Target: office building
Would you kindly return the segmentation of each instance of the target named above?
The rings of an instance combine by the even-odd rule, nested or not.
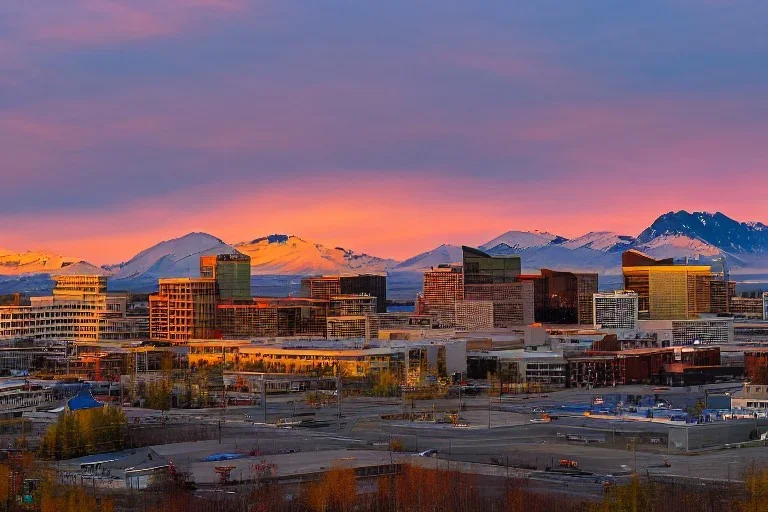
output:
[[[224,339],[247,339],[261,337],[326,337],[326,322],[328,311],[328,301],[304,298],[268,298],[253,298],[250,303],[244,304],[239,302],[219,303],[217,307],[217,330]]]
[[[376,299],[376,313],[387,313],[387,279],[385,274],[370,274],[345,275],[339,276],[340,290],[340,295],[368,295]]]
[[[445,340],[409,342],[389,342],[385,345],[375,344],[362,348],[358,343],[322,340],[284,341],[266,344],[255,344],[233,340],[194,340],[189,343],[189,365],[199,366],[203,361],[207,364],[223,364],[228,368],[243,371],[251,371],[297,375],[332,376],[340,374],[350,378],[371,377],[384,373],[394,376],[397,381],[412,385],[426,382],[431,378],[446,378],[455,371],[466,371],[466,342]]]
[[[681,346],[697,344],[707,345],[714,344],[732,344],[734,339],[734,326],[733,319],[728,317],[713,317],[707,318],[684,320],[638,320],[638,328],[640,332],[653,334],[660,343],[676,346]]]
[[[534,323],[534,285],[530,282],[523,281],[519,282],[488,284],[464,284],[464,301],[487,301],[493,304],[493,328],[506,328]]]
[[[754,297],[732,297],[730,301],[730,313],[736,317],[750,319],[763,319],[764,311],[764,300],[762,297],[758,298]]]
[[[456,303],[456,329],[459,331],[473,331],[490,330],[494,328],[494,303],[490,300],[458,300]]]
[[[464,299],[464,291],[462,270],[461,266],[451,266],[445,265],[424,272],[423,294],[419,301],[420,312],[417,313],[434,316],[436,327],[455,327],[455,310],[457,301]]]
[[[55,284],[51,296],[30,298],[29,305],[0,306],[0,340],[39,340],[85,342],[102,342],[147,339],[148,335],[146,318],[127,315],[127,298],[125,294],[107,292],[107,277],[99,269],[83,264],[75,264],[62,270],[62,274],[51,276]]]
[[[338,276],[316,276],[312,277],[302,278],[301,283],[301,297],[324,300],[330,300],[331,297],[341,295],[341,283]]]
[[[250,272],[251,268],[249,256],[237,252],[230,254],[223,254],[200,257],[200,278],[212,278],[216,281],[217,293],[221,300],[233,300],[250,301],[251,297]]]
[[[386,275],[369,273],[335,276],[321,276],[302,278],[301,283],[301,296],[308,298],[329,300],[333,297],[343,295],[368,295],[376,298],[376,313],[386,313],[387,303],[386,287],[387,289]]]
[[[216,279],[212,277],[204,278],[183,278],[159,279],[159,292],[149,296],[150,310],[150,336],[152,340],[176,343],[183,343],[192,338],[212,337],[216,332],[216,312],[218,301]]]
[[[534,316],[536,322],[559,324],[576,324],[591,325],[593,321],[592,300],[593,294],[598,292],[598,273],[576,273],[564,271],[559,271],[543,268],[539,275],[522,275],[520,279],[527,282],[532,282],[534,287]]]
[[[622,254],[624,289],[636,292],[638,296],[639,319],[663,320],[696,319],[700,313],[709,313],[711,308],[711,289],[712,274],[710,266],[698,265],[694,266],[675,264],[672,259],[656,260],[636,250],[630,250]]]
[[[616,329],[624,329],[633,330],[637,328],[638,314],[638,294],[634,292],[624,291],[616,291],[605,293],[593,293],[593,324],[595,328]]]
[[[599,278],[597,273],[575,273],[577,280],[577,318],[578,324],[585,325],[590,325],[593,321],[593,295],[598,292],[599,286]]]
[[[724,314],[730,312],[730,301],[736,294],[736,283],[732,281],[728,281],[719,279],[712,279],[710,283],[710,312],[714,314]]]
[[[462,249],[464,281],[464,285],[473,284],[495,284],[512,283],[517,281],[521,273],[521,259],[519,255],[503,256],[493,256],[474,248],[463,246]]]

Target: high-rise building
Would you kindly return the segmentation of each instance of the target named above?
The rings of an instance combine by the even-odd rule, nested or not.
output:
[[[377,298],[366,295],[339,295],[331,298],[330,303],[329,316],[363,316],[376,313],[376,308]]]
[[[336,276],[324,276],[306,277],[301,280],[301,295],[307,298],[329,300],[334,296],[345,295],[368,295],[377,299],[377,313],[386,313],[387,290],[386,274],[379,274],[367,273],[365,274],[355,274]]]
[[[519,255],[501,256],[493,256],[477,249],[465,246],[462,246],[462,252],[463,262],[464,284],[495,284],[510,283],[518,281],[521,273],[521,259]]]
[[[250,304],[234,303],[220,303],[217,308],[217,329],[225,339],[243,339],[261,337],[326,337],[326,320],[328,312],[328,301],[304,298],[253,298]]]
[[[710,283],[710,312],[714,314],[722,314],[730,312],[730,300],[735,296],[736,292],[735,282],[718,279],[712,279]]]
[[[463,275],[461,266],[441,266],[424,272],[423,296],[420,300],[420,313],[433,316],[438,327],[454,327],[456,322],[455,311],[456,301],[464,299]]]
[[[638,314],[638,293],[627,291],[615,291],[604,293],[593,293],[593,323],[595,328],[618,329],[624,329],[633,330],[637,328]]]
[[[534,287],[534,301],[535,321],[545,323],[568,324],[580,324],[587,325],[593,323],[592,297],[598,290],[598,273],[576,273],[564,271],[559,271],[543,268],[540,275],[521,275],[520,280],[532,282]]]
[[[494,328],[494,305],[493,301],[487,300],[458,300],[456,303],[456,326],[457,330],[466,331],[479,331],[490,330]]]
[[[532,282],[515,282],[491,284],[464,284],[464,301],[490,301],[493,306],[493,326],[497,329],[530,324],[534,322],[534,286]]]
[[[636,250],[630,250],[623,253],[622,262],[625,289],[638,293],[638,301],[639,315],[641,319],[696,319],[700,313],[709,313],[711,308],[711,290],[712,272],[710,266],[700,265],[676,265],[672,259],[657,260]]]
[[[205,256],[200,257],[200,278],[215,278],[218,294],[221,300],[230,300],[251,301],[251,273],[250,256],[239,253]]]
[[[377,274],[367,273],[369,274],[343,275],[339,277],[341,295],[368,295],[376,298],[376,313],[386,313],[387,309],[387,279],[386,274]]]
[[[331,297],[341,295],[341,283],[338,276],[315,276],[311,277],[302,278],[301,283],[301,297],[324,300],[330,300]]]
[[[591,324],[593,320],[593,295],[598,292],[599,286],[599,278],[597,273],[575,273],[577,280],[577,316],[578,324],[585,325]]]
[[[159,279],[159,292],[149,296],[150,308],[150,336],[153,340],[183,343],[193,338],[211,338],[216,334],[216,309],[219,301],[217,291],[216,279],[212,277],[204,278],[183,278]]]

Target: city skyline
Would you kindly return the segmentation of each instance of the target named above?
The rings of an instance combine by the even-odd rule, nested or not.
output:
[[[764,195],[768,188],[764,172],[768,73],[763,65],[766,49],[759,2],[744,8],[712,2],[648,3],[616,6],[552,5],[487,7],[441,2],[359,5],[337,2],[321,7],[225,0],[137,2],[83,0],[53,8],[20,2],[0,8],[5,20],[0,38],[0,146],[5,156],[0,189],[0,247],[19,251],[44,248],[69,256],[90,257],[98,264],[122,262],[153,243],[199,230],[233,243],[272,233],[286,233],[379,256],[401,259],[446,243],[478,245],[510,229],[547,231],[571,237],[596,229],[636,235],[661,213],[679,209],[721,211],[738,220],[766,221],[761,203],[743,199]]]

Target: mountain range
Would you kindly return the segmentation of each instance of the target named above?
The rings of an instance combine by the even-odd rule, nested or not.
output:
[[[768,268],[768,226],[759,222],[738,222],[721,213],[679,211],[663,214],[636,237],[605,231],[594,231],[575,238],[569,238],[543,231],[509,231],[483,244],[480,248],[494,255],[520,254],[525,272],[534,272],[543,267],[570,270],[594,271],[606,275],[619,275],[621,253],[630,248],[637,249],[655,257],[689,258],[709,263],[723,256],[734,273],[756,273]],[[329,247],[291,235],[274,234],[231,245],[207,233],[191,233],[181,237],[161,242],[139,253],[128,261],[102,267],[116,289],[153,289],[159,277],[186,277],[199,275],[199,256],[238,251],[251,256],[253,276],[329,274],[356,272],[387,272],[391,275],[420,273],[423,269],[462,260],[460,246],[445,244],[399,262],[362,253],[340,247]],[[83,261],[78,258],[64,257],[48,251],[33,251],[21,253],[0,249],[0,292],[41,290],[50,284],[49,275]]]

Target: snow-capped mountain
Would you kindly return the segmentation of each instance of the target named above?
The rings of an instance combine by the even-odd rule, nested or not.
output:
[[[768,252],[768,227],[761,222],[738,222],[721,213],[695,212],[678,211],[665,214],[661,216],[648,228],[639,235],[637,240],[638,244],[646,244],[663,235],[681,235],[694,239],[700,240],[727,253],[763,253]]]
[[[65,257],[49,251],[30,251],[22,253],[18,253],[5,249],[0,251],[0,275],[15,275],[54,272],[69,264],[80,262],[79,258]]]
[[[395,271],[417,271],[426,269],[432,267],[436,267],[442,264],[459,263],[462,261],[462,251],[461,247],[454,245],[444,244],[432,250],[424,252],[405,260],[398,264],[392,269]]]
[[[724,253],[721,249],[707,243],[702,240],[681,234],[663,234],[652,239],[648,242],[643,244],[635,244],[635,248],[655,258],[663,259],[666,258],[697,258],[701,256],[710,257],[716,257]]]
[[[605,231],[591,232],[563,243],[561,245],[569,249],[586,248],[606,252],[616,252],[623,251],[632,246],[635,240],[633,236],[621,235],[613,232]]]
[[[546,232],[542,232],[537,230],[529,232],[527,231],[517,231],[513,230],[505,233],[482,245],[481,248],[487,250],[495,248],[502,244],[513,250],[520,250],[546,246],[549,245],[557,245],[567,241],[566,238]]]
[[[162,242],[139,253],[127,262],[103,267],[113,272],[112,280],[115,286],[128,286],[132,284],[120,281],[146,280],[156,283],[157,278],[164,277],[194,277],[199,275],[199,256],[206,255],[233,253],[234,249],[223,241],[211,235],[204,233],[191,233],[182,237]]]
[[[238,251],[251,257],[252,274],[262,275],[271,274],[293,274],[297,275],[318,274],[334,274],[354,272],[381,272],[393,267],[397,262],[393,260],[380,258],[362,253],[358,253],[340,247],[328,248],[318,243],[304,240],[296,236],[275,234],[238,244],[233,247]]]

